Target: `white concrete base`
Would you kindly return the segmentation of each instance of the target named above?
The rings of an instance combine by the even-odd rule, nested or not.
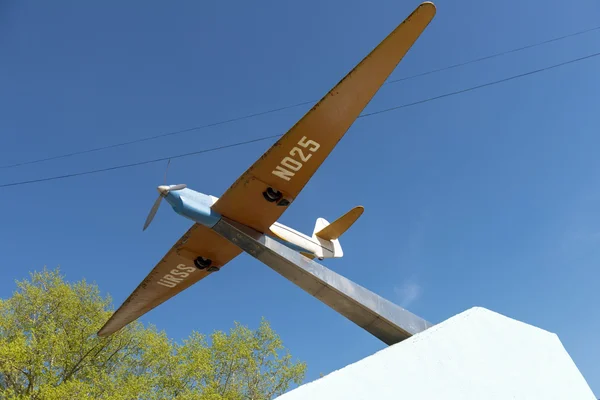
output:
[[[325,400],[340,399],[349,400],[368,399],[445,400],[449,399],[464,400],[597,400],[585,380],[555,334],[501,315],[483,308],[475,307],[455,316],[412,337],[310,383],[306,384],[278,397],[279,400]]]

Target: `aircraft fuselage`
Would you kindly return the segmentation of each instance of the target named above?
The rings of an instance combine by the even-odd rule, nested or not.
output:
[[[192,221],[211,228],[221,219],[221,215],[212,209],[213,204],[219,199],[214,196],[201,193],[187,188],[179,190],[171,191],[165,196],[165,200],[169,203],[175,212],[184,217]],[[294,250],[307,255],[311,255],[320,259],[325,258],[333,257],[335,252],[334,245],[332,242],[323,240],[316,237],[310,237],[281,223],[275,222],[265,234]]]

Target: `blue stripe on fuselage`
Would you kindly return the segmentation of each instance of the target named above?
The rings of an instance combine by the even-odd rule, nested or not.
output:
[[[169,192],[165,198],[172,207],[175,212],[191,220],[211,228],[220,220],[221,216],[211,209],[212,204],[212,200],[210,196],[200,193],[190,189],[185,188],[183,189]]]

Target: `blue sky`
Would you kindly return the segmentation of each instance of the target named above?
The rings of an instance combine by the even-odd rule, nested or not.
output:
[[[436,324],[472,306],[482,306],[557,333],[595,393],[600,394],[598,289],[600,250],[599,78],[600,56],[507,83],[358,120],[280,221],[310,234],[317,216],[332,220],[357,204],[365,205],[365,214],[342,239],[346,257],[323,264]],[[4,165],[91,148],[187,128],[320,98],[418,5],[416,1],[305,0],[301,2],[223,2],[1,2],[0,9],[0,157]],[[162,183],[166,162],[81,177],[0,189],[1,297],[8,297],[15,288],[14,279],[24,279],[31,270],[60,265],[68,280],[92,280],[119,305],[190,224],[163,206],[148,231],[142,233],[143,222]],[[308,381],[382,349],[382,343],[245,254],[220,271],[143,317],[178,340],[195,331],[229,330],[235,319],[254,328],[265,315],[295,357],[308,362]],[[560,1],[437,1],[437,17],[391,76],[395,79],[597,26],[600,6],[595,0],[579,0],[576,7]],[[311,107],[305,106],[136,145],[0,171],[0,184],[124,164],[283,133]],[[367,112],[400,105],[533,70],[600,51],[600,30],[587,34],[467,66],[384,86],[367,108]],[[168,183],[186,183],[196,190],[219,196],[273,141],[264,142],[171,161]]]

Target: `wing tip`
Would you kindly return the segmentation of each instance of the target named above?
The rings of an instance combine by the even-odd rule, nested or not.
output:
[[[97,336],[100,337],[106,337],[111,335],[115,331],[111,331],[107,326],[108,322],[97,332]]]
[[[418,5],[411,14],[407,17],[405,21],[411,20],[415,16],[418,14],[425,14],[428,21],[426,25],[435,17],[437,11],[437,7],[433,2],[429,1],[425,1]]]
[[[435,4],[431,1],[424,1],[426,2],[422,2],[417,8],[425,9],[429,9],[435,13],[437,8]]]
[[[109,336],[110,334],[105,332],[101,330],[96,333],[96,334],[98,337],[103,338]]]

